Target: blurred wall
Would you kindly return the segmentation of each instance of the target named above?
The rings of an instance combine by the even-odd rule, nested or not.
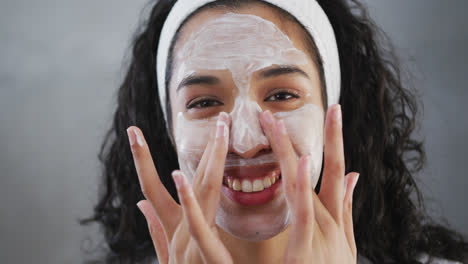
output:
[[[468,42],[468,34],[466,14],[468,7],[468,2],[461,0],[444,1],[432,0],[405,1],[366,0],[370,13],[377,23],[390,37],[404,66],[408,69],[413,76],[411,85],[417,88],[424,106],[420,133],[420,137],[424,140],[427,153],[427,165],[424,171],[419,176],[419,183],[424,192],[427,206],[436,218],[445,217],[450,225],[468,236],[468,211],[465,203],[468,197],[466,189],[468,182],[464,166],[468,161],[466,153],[468,146],[468,120],[465,106],[468,99],[468,72],[467,68],[468,56],[467,46]]]
[[[105,131],[110,125],[110,118],[115,106],[115,94],[123,74],[122,63],[146,0],[130,1],[53,1],[2,0],[0,4],[0,204],[0,258],[2,263],[80,263],[86,258],[80,249],[92,247],[100,238],[97,227],[83,228],[76,223],[78,219],[89,215],[96,199],[98,172],[97,152]],[[465,189],[468,183],[465,171],[468,127],[465,106],[468,94],[465,88],[468,78],[466,67],[468,39],[464,10],[468,10],[468,2],[460,0],[446,1],[427,0],[409,1],[367,0],[371,14],[392,39],[403,62],[414,74],[413,84],[418,88],[425,106],[420,136],[425,139],[428,156],[428,166],[419,178],[430,208],[436,217],[444,216],[451,225],[466,234],[468,229],[468,216]]]

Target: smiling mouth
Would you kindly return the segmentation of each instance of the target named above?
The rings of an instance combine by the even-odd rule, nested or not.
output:
[[[228,176],[223,177],[223,185],[227,187],[231,190],[245,193],[260,192],[264,190],[269,188],[281,179],[281,173],[277,170],[273,170],[265,176],[256,178],[239,178]]]
[[[280,167],[275,163],[268,164],[265,164],[253,166],[245,166],[232,168],[226,168],[224,173],[222,193],[233,202],[245,206],[253,206],[265,204],[273,200],[281,189],[280,187],[282,181]]]

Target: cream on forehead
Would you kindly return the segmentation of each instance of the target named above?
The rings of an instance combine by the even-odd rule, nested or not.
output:
[[[177,57],[180,62],[179,70],[175,75],[177,84],[183,78],[197,70],[230,70],[234,81],[241,93],[245,92],[249,85],[253,72],[274,65],[282,65],[289,64],[302,65],[307,63],[307,56],[301,51],[296,49],[289,37],[271,22],[257,16],[246,14],[228,13],[204,23],[200,31],[193,33],[178,53]]]

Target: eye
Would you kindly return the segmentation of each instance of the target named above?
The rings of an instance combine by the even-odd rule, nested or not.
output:
[[[285,91],[284,90],[275,93],[269,96],[264,100],[265,102],[274,101],[285,101],[299,98],[299,95],[296,94],[291,92]]]
[[[214,99],[202,98],[204,99],[195,100],[194,102],[190,102],[187,106],[186,108],[188,109],[197,108],[195,109],[200,109],[204,108],[213,107],[221,105],[224,105],[219,101]]]

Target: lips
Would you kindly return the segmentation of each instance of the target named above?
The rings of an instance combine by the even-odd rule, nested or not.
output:
[[[252,166],[248,166],[229,168],[226,169],[224,175],[222,192],[233,201],[241,205],[247,206],[251,206],[264,204],[274,199],[277,190],[281,183],[281,175],[280,170],[277,164],[262,164],[264,165]]]

